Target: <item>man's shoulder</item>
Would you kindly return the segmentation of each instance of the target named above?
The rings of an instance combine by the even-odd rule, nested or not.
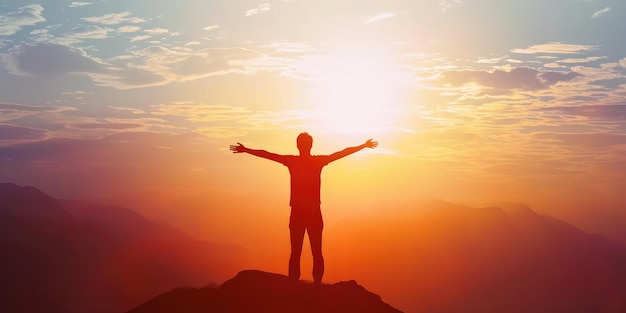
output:
[[[294,155],[280,155],[279,157],[279,161],[283,163],[295,160],[297,160],[298,156]]]

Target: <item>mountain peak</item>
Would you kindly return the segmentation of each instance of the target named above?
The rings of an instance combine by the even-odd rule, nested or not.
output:
[[[12,183],[0,183],[0,198],[2,201],[0,204],[0,212],[22,215],[36,215],[42,217],[49,217],[64,216],[66,213],[64,209],[60,203],[48,195],[36,188],[31,186],[22,186]]]
[[[297,286],[290,286],[288,277],[283,275],[255,270],[244,270],[217,288],[208,287],[199,289],[189,288],[178,288],[158,296],[127,313],[204,312],[339,312],[375,312],[396,313],[400,311],[383,302],[379,296],[368,291],[353,280],[318,286],[311,283],[300,282]]]
[[[514,202],[499,202],[497,205],[503,209],[507,214],[513,217],[517,217],[534,218],[538,217],[537,213],[531,209],[528,205],[524,203]]]

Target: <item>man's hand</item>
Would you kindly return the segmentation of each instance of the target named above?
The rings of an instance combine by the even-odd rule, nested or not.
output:
[[[374,140],[370,139],[364,143],[364,147],[371,148],[372,148],[372,149],[377,147],[378,146],[378,142],[376,141],[372,141]]]
[[[248,148],[245,147],[245,146],[238,142],[237,145],[230,145],[230,150],[234,153],[243,153],[247,152]]]

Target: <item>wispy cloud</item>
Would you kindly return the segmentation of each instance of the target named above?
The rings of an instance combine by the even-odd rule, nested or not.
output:
[[[6,54],[2,55],[2,61],[12,74],[23,76],[33,76],[48,77],[75,74],[88,75],[96,85],[105,86],[121,89],[125,89],[168,84],[171,80],[166,79],[157,71],[133,67],[127,64],[122,67],[113,67],[90,55],[81,49],[59,44],[47,43],[20,45],[9,50]]]
[[[444,12],[451,8],[453,5],[457,4],[461,4],[464,2],[461,0],[440,0],[439,3],[440,9],[441,7],[441,12]]]
[[[205,49],[196,51],[188,48],[170,48],[163,46],[152,46],[141,50],[131,51],[132,55],[121,58],[116,58],[116,66],[108,66],[84,73],[92,78],[97,85],[112,87],[118,89],[129,89],[164,85],[174,82],[190,81],[210,76],[225,75],[232,73],[239,73],[247,71],[245,60],[258,58],[260,54],[251,50],[236,48],[225,48]],[[134,38],[134,42],[149,39],[151,35],[142,35]],[[125,62],[130,58],[134,59],[132,63]]]
[[[612,9],[609,7],[604,7],[606,8],[597,11],[592,14],[591,18],[597,18],[609,12]]]
[[[264,48],[269,48],[273,49],[275,53],[301,53],[313,51],[316,49],[309,44],[297,42],[286,42],[282,41],[280,42],[276,42],[262,46]]]
[[[261,12],[265,11],[269,11],[271,10],[271,6],[270,3],[264,3],[253,9],[247,10],[244,13],[245,16],[251,16],[259,14]]]
[[[474,83],[487,88],[484,92],[488,94],[507,94],[514,90],[540,90],[548,88],[560,82],[566,82],[582,75],[575,72],[562,73],[558,72],[541,71],[531,68],[523,67],[519,67],[508,71],[497,70],[493,71],[478,71],[474,70],[454,71],[447,71],[442,73],[441,77],[443,84],[449,84],[453,86],[461,86],[465,84]]]
[[[79,7],[86,6],[94,4],[90,2],[71,2],[70,6],[68,7],[73,8]]]
[[[113,13],[95,17],[90,17],[82,18],[82,20],[99,24],[108,25],[114,25],[124,23],[128,23],[137,24],[147,22],[143,19],[138,17],[133,16],[131,12],[122,12],[120,13]]]
[[[45,17],[43,15],[44,8],[38,4],[29,4],[31,5],[24,6],[15,11],[0,15],[0,36],[9,36],[18,32],[22,27],[35,25],[35,24],[46,21]]]
[[[210,31],[215,30],[220,28],[220,25],[214,24],[216,25],[210,25],[203,28],[203,30],[208,31]]]
[[[22,75],[29,75],[46,76],[73,73],[98,72],[104,69],[104,64],[88,56],[83,50],[57,44],[44,43],[33,45],[21,45],[14,47],[2,56],[2,60],[13,74]]]
[[[25,140],[40,140],[46,137],[47,131],[40,129],[36,129],[27,127],[23,127],[6,124],[0,124],[0,145],[3,145],[7,143],[11,143],[14,141],[18,141],[22,142]]]
[[[38,106],[18,104],[4,103],[0,103],[0,123],[6,123],[15,120],[20,119],[31,116],[48,113],[60,113],[66,111],[72,111],[76,109],[70,107],[54,106]]]
[[[125,25],[127,26],[123,26],[119,28],[118,27],[118,31],[122,33],[131,33],[136,32],[142,29],[138,26],[133,26]]]
[[[376,15],[365,20],[364,24],[368,24],[391,18],[395,16],[395,13],[391,12],[385,12]]]
[[[560,115],[581,116],[593,120],[602,120],[609,121],[626,120],[626,104],[609,104],[607,105],[592,105],[570,106],[564,106],[541,108],[540,111],[547,112],[552,112]]]
[[[562,63],[574,64],[577,63],[587,63],[597,61],[608,58],[606,57],[602,56],[594,56],[596,57],[578,58],[570,58],[557,61],[557,62]]]
[[[118,130],[122,130],[142,128],[145,125],[136,123],[79,123],[75,124],[71,124],[67,126],[71,128],[86,129],[99,129]]]
[[[143,41],[148,39],[152,37],[151,35],[138,35],[140,36],[136,36],[131,39],[131,42]]]
[[[224,105],[212,105],[201,103],[197,103],[186,101],[179,101],[171,103],[158,105],[151,113],[157,116],[178,116],[185,117],[188,121],[197,122],[211,122],[224,121],[241,120],[249,116],[252,112],[247,109],[240,107]]]
[[[94,25],[85,25],[87,26],[82,26],[74,28],[66,35],[69,37],[80,39],[104,39],[109,37],[109,33],[114,30],[108,28],[104,28]]]
[[[147,34],[154,35],[164,34],[169,33],[169,30],[164,28],[154,28],[152,29],[146,29],[145,31]]]
[[[593,51],[598,49],[598,46],[593,45],[589,45],[567,44],[559,42],[552,42],[547,44],[534,45],[523,49],[513,49],[510,51],[514,53],[527,54],[541,54],[539,53],[548,54],[577,54],[589,51]]]

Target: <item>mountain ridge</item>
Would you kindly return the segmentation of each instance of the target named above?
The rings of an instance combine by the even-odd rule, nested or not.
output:
[[[357,215],[349,219],[329,223],[329,231],[348,230],[326,242],[326,247],[333,246],[347,252],[332,254],[333,270],[345,277],[356,277],[404,312],[450,312],[481,313],[486,312],[533,313],[626,313],[626,242],[588,233],[558,219],[538,214],[525,205],[477,208],[441,201],[414,203],[379,216]],[[75,203],[54,200],[37,189],[0,183],[0,199],[14,199],[0,203],[0,279],[0,312],[53,312],[68,313],[119,312],[139,305],[148,299],[179,286],[197,286],[222,279],[207,279],[206,275],[231,270],[228,278],[242,268],[227,248],[185,240],[186,236],[151,226],[150,221],[122,207]],[[208,252],[201,259],[199,251]],[[214,291],[205,289],[206,297]],[[87,291],[93,292],[91,296],[82,295]],[[28,195],[40,200],[32,202]]]
[[[130,209],[113,206],[102,206],[80,202],[56,200],[33,187],[22,187],[12,183],[0,184],[0,256],[0,312],[38,313],[43,312],[78,313],[105,312],[119,312],[138,305],[148,298],[182,284],[200,284],[210,280],[220,281],[228,273],[237,273],[231,264],[244,257],[244,248],[235,245],[217,244],[196,240],[179,230],[153,223]]]

